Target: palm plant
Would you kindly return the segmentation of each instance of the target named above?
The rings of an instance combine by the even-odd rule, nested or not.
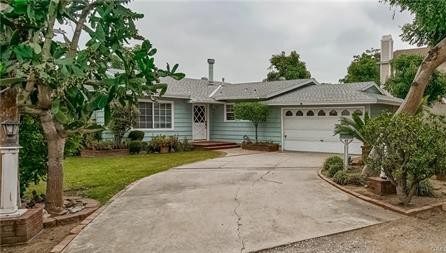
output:
[[[335,124],[335,128],[334,132],[336,136],[337,134],[341,135],[346,135],[351,136],[359,140],[363,143],[362,150],[362,155],[363,159],[367,157],[370,150],[371,142],[365,128],[369,121],[370,121],[370,117],[367,111],[364,115],[363,119],[359,113],[353,113],[351,118],[342,117],[339,124]]]

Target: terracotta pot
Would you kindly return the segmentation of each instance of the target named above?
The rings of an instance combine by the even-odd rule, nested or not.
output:
[[[167,146],[164,146],[160,147],[160,153],[169,153],[169,147]]]

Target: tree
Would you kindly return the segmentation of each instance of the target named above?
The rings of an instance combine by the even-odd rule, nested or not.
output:
[[[267,106],[259,102],[242,102],[244,103],[239,103],[235,104],[234,109],[234,115],[236,119],[247,120],[251,121],[253,123],[255,130],[255,136],[256,144],[258,141],[258,125],[261,123],[266,121],[269,114],[269,111]]]
[[[418,184],[432,176],[446,171],[446,150],[443,145],[446,141],[446,128],[444,122],[437,116],[423,117],[419,115],[413,116],[403,113],[395,115],[389,114],[385,114],[371,120],[367,127],[369,132],[374,134],[371,139],[373,140],[374,150],[377,155],[373,156],[366,160],[367,164],[378,173],[382,168],[392,184],[396,186],[398,196],[400,200],[404,205],[408,205],[416,192]]]
[[[280,55],[272,55],[270,62],[271,64],[269,68],[271,71],[267,75],[266,81],[275,81],[283,79],[287,80],[302,79],[310,78],[311,76],[310,72],[306,68],[305,62],[300,60],[300,55],[295,51],[291,51],[290,55],[286,55],[283,50]]]
[[[154,63],[155,48],[149,42],[139,35],[134,22],[144,16],[136,13],[124,6],[129,1],[101,0],[80,0],[74,1],[52,0],[10,0],[1,4],[0,23],[0,73],[2,89],[17,89],[17,102],[21,113],[33,115],[39,118],[48,147],[48,164],[46,209],[51,213],[63,213],[63,157],[65,140],[71,134],[97,131],[96,126],[91,124],[90,118],[94,111],[104,109],[106,122],[110,121],[110,102],[115,101],[122,103],[136,103],[138,96],[157,94],[162,95],[166,88],[158,78],[169,75],[180,80],[184,75],[176,72],[177,64],[170,70],[169,65],[166,71],[158,69]],[[119,57],[125,69],[122,73],[110,73],[110,63],[113,56]],[[127,45],[129,40],[142,42],[140,47],[131,48]],[[85,46],[79,44],[81,34],[85,34],[88,39]],[[74,26],[74,32],[65,31],[61,24]]]
[[[408,93],[411,86],[411,83],[415,76],[418,68],[423,60],[422,56],[416,55],[401,55],[394,59],[393,59],[391,63],[393,71],[393,76],[386,82],[385,87],[392,95],[404,99]],[[433,103],[437,101],[446,94],[446,76],[437,71],[434,71],[426,89],[423,96],[427,96],[427,103],[431,105]]]
[[[404,101],[399,108],[397,113],[404,112],[410,114],[414,114],[421,103],[427,87],[436,68],[446,61],[446,25],[446,17],[445,13],[446,5],[446,1],[430,0],[421,1],[405,0],[383,0],[393,7],[399,7],[401,11],[408,11],[415,16],[412,22],[403,26],[401,36],[403,40],[419,46],[426,45],[430,47],[429,52],[420,65],[414,78],[411,83],[411,86]]]
[[[375,83],[379,83],[379,71],[380,53],[378,49],[372,49],[367,50],[360,55],[355,55],[351,64],[347,69],[347,74],[344,78],[339,80],[342,83],[365,82],[368,81],[374,81]]]
[[[122,105],[118,103],[114,103],[112,106],[112,117],[111,121],[109,125],[109,129],[113,132],[115,144],[118,148],[122,142],[122,138],[127,131],[131,129],[131,127],[135,125],[137,116],[138,116],[138,112],[136,106],[132,105]]]

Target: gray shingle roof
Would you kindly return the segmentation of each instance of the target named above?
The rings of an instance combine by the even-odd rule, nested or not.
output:
[[[370,104],[379,103],[399,105],[403,100],[391,96],[379,94],[382,91],[372,82],[362,82],[360,83],[338,84],[324,84],[308,86],[302,88],[265,101],[266,104],[273,105],[308,105],[331,104]]]
[[[259,99],[270,105],[312,105],[335,104],[371,104],[378,103],[399,105],[403,100],[390,96],[373,82],[367,82],[343,84],[319,84],[315,79],[307,79],[267,82],[258,82],[234,84],[216,82],[211,84],[206,80],[185,78],[179,81],[169,78],[162,78],[162,82],[167,83],[168,87],[164,97],[172,97],[188,99],[194,103],[221,103],[225,101]]]

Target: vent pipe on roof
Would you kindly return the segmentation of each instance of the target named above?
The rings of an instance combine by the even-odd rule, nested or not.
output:
[[[207,61],[209,65],[209,78],[208,76],[209,82],[213,82],[214,81],[213,76],[213,64],[215,63],[215,59],[208,59]]]

